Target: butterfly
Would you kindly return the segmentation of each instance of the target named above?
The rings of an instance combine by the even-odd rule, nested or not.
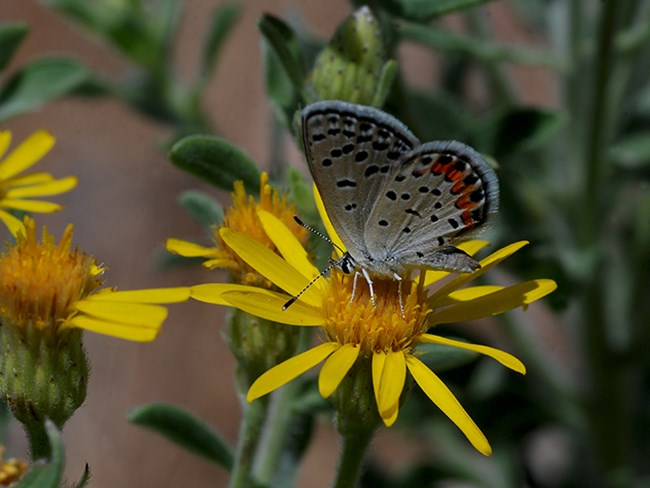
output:
[[[360,271],[369,283],[373,299],[372,276],[400,280],[416,269],[429,269],[459,272],[472,272],[480,267],[478,262],[453,244],[480,231],[498,207],[498,183],[495,173],[477,151],[458,141],[438,141],[421,143],[401,121],[379,109],[338,101],[320,101],[306,107],[302,113],[302,134],[307,163],[331,223],[347,250],[337,264],[346,274],[355,271],[355,279]]]

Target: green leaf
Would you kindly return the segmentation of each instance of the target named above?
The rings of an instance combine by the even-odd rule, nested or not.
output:
[[[628,135],[613,145],[610,149],[610,156],[617,164],[628,169],[639,169],[643,167],[647,167],[650,162],[650,131]]]
[[[47,464],[33,464],[29,471],[16,486],[16,488],[60,488],[64,465],[64,450],[60,433],[52,421],[46,420],[45,425],[45,429],[50,443],[51,451],[51,458]]]
[[[91,476],[89,466],[86,462],[85,467],[82,476],[79,481],[75,484],[73,488],[85,488],[88,484],[90,480]]]
[[[567,66],[562,60],[546,51],[516,46],[503,45],[452,32],[441,28],[407,22],[401,22],[399,26],[398,33],[403,39],[412,41],[437,50],[460,55],[464,57],[487,63],[511,62],[516,64],[547,67],[561,71],[566,70]]]
[[[300,172],[294,168],[290,167],[287,170],[287,175],[290,199],[295,203],[298,212],[302,217],[308,221],[313,221],[318,219],[318,213],[315,204],[312,190],[311,183],[308,184]]]
[[[3,70],[10,62],[16,50],[19,46],[28,32],[28,28],[26,24],[17,22],[8,22],[0,24],[0,70]]]
[[[219,225],[223,222],[224,216],[223,208],[220,203],[206,193],[196,190],[190,190],[184,192],[179,196],[178,201],[190,215],[193,218],[207,230],[214,225]]]
[[[133,409],[128,415],[128,420],[137,425],[145,427],[157,432],[169,440],[183,447],[189,451],[205,458],[229,470],[233,464],[233,454],[231,448],[207,425],[191,413],[183,409],[171,405],[159,403],[152,403]]]
[[[204,81],[208,80],[213,72],[216,61],[226,39],[237,21],[241,15],[242,9],[240,5],[234,4],[224,4],[215,11],[208,32],[204,46],[200,70],[200,78]]]
[[[306,74],[300,49],[297,39],[293,31],[289,26],[279,19],[271,15],[267,14],[262,17],[258,23],[259,28],[265,41],[275,54],[280,65],[293,85],[297,93],[302,93]]]
[[[395,15],[412,20],[419,21],[427,21],[439,16],[471,8],[488,2],[493,0],[385,0],[380,3],[388,10]]]
[[[36,60],[24,67],[12,77],[6,85],[0,89],[0,122],[13,116],[30,111],[36,110],[45,103],[55,98],[66,94],[88,79],[90,73],[87,68],[74,59],[62,57],[49,57]]]
[[[263,38],[262,45],[262,55],[264,62],[264,81],[266,94],[272,105],[277,117],[287,129],[291,130],[293,121],[293,117],[299,106],[300,101],[300,97],[286,72],[282,66],[275,52],[269,44]]]
[[[184,170],[222,189],[231,190],[235,181],[242,180],[249,193],[259,193],[260,183],[260,171],[254,162],[238,147],[218,137],[206,135],[194,135],[183,138],[171,148],[170,156],[172,163]]]

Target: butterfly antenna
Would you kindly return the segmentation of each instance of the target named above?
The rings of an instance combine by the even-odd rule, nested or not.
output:
[[[284,311],[290,307],[294,303],[298,300],[300,296],[306,292],[317,280],[323,276],[333,268],[339,265],[338,261],[333,261],[306,285],[300,292],[295,295],[283,305],[282,310]]]
[[[296,223],[302,227],[316,235],[322,239],[328,242],[343,254],[346,252],[327,236],[321,232],[309,225],[304,222],[296,215],[294,215],[293,218]]]

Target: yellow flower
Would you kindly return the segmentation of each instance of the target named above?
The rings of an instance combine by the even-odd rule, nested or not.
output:
[[[0,444],[0,485],[5,486],[9,486],[18,481],[27,470],[29,466],[28,462],[24,460],[14,458],[4,459],[4,455],[5,447]]]
[[[260,210],[259,215],[264,230],[280,252],[282,258],[249,236],[227,228],[221,230],[221,236],[228,246],[253,268],[286,293],[236,284],[208,284],[192,287],[191,294],[197,300],[236,307],[246,312],[280,323],[302,326],[320,326],[328,340],[313,348],[277,365],[258,378],[248,391],[247,400],[252,401],[278,388],[324,361],[319,377],[319,390],[323,397],[328,397],[334,392],[358,358],[368,358],[372,364],[372,382],[379,415],[388,427],[397,419],[400,398],[408,372],[424,392],[461,430],[477,450],[486,455],[492,453],[488,441],[448,388],[418,357],[417,345],[425,343],[439,344],[470,350],[493,358],[514,371],[525,374],[525,366],[510,354],[487,346],[470,344],[426,332],[437,324],[467,321],[498,314],[519,307],[523,307],[553,291],[557,285],[551,280],[534,280],[511,286],[478,286],[461,288],[511,255],[528,243],[518,242],[499,250],[480,261],[481,268],[473,273],[450,277],[448,282],[435,291],[429,292],[427,286],[451,275],[441,271],[422,272],[417,281],[404,281],[403,313],[400,305],[397,282],[390,280],[374,280],[376,303],[372,305],[366,283],[361,279],[353,295],[353,277],[334,269],[330,278],[317,280],[296,302],[283,311],[283,305],[319,273],[308,259],[307,252],[289,230],[276,218]],[[458,246],[473,255],[488,243],[483,241],[471,241]],[[342,245],[332,230],[321,202],[317,199],[323,220],[334,241]]]
[[[42,197],[56,195],[67,192],[76,186],[77,178],[73,176],[57,179],[48,173],[40,172],[36,173],[22,174],[41,159],[48,152],[55,143],[54,136],[43,130],[34,133],[20,144],[2,160],[11,142],[11,131],[0,131],[0,218],[15,236],[22,227],[22,222],[4,209],[10,209],[28,212],[47,213],[55,212],[61,209],[60,205],[48,201],[32,200],[31,197]]]
[[[0,323],[4,326],[35,329],[43,331],[49,330],[54,335],[66,329],[77,328],[135,341],[150,341],[154,339],[167,315],[167,309],[159,304],[186,301],[189,297],[189,288],[155,289],[131,291],[118,291],[108,288],[101,289],[102,283],[100,278],[105,269],[96,264],[95,259],[79,250],[71,248],[73,226],[69,224],[59,243],[43,228],[42,243],[37,240],[35,222],[26,216],[23,229],[18,232],[16,244],[8,247],[7,251],[0,256]]]
[[[269,249],[275,251],[275,245],[263,230],[258,215],[258,210],[266,211],[277,217],[303,244],[306,240],[306,230],[296,223],[293,218],[296,213],[295,205],[289,202],[287,196],[282,194],[268,183],[268,173],[262,172],[261,179],[259,201],[246,194],[243,182],[239,181],[235,182],[232,195],[233,205],[226,210],[223,225],[213,227],[215,246],[207,247],[194,243],[178,239],[171,238],[167,240],[166,247],[168,251],[186,257],[202,257],[207,259],[202,265],[209,269],[224,268],[230,271],[235,282],[271,288],[272,284],[252,268],[235,252],[223,241],[219,231],[222,227],[242,232],[254,239]]]

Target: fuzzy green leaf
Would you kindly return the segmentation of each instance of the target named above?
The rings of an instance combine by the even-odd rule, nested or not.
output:
[[[468,9],[491,1],[493,0],[385,0],[380,3],[389,11],[398,16],[412,20],[419,21],[427,21],[439,16]]]
[[[210,25],[208,31],[206,40],[203,49],[202,59],[200,67],[200,78],[204,81],[209,79],[214,70],[218,56],[224,44],[225,39],[227,38],[242,12],[241,6],[236,4],[224,4],[215,11]]]
[[[0,70],[3,70],[8,65],[14,54],[28,32],[28,28],[26,24],[17,22],[9,22],[0,24]]]
[[[157,432],[169,440],[183,447],[193,453],[201,456],[228,470],[233,466],[233,454],[231,449],[221,437],[210,427],[191,413],[181,408],[166,404],[158,403],[153,403],[138,407],[128,413],[128,420],[137,425],[142,426]]]
[[[190,215],[193,218],[207,230],[214,225],[219,225],[223,222],[224,216],[223,208],[220,203],[206,193],[196,190],[189,190],[181,194],[178,199],[179,202]]]
[[[5,86],[0,89],[0,122],[19,114],[35,110],[47,102],[55,98],[66,94],[82,84],[89,76],[89,70],[77,61],[70,58],[60,57],[49,57],[36,60],[24,67],[13,76]]]
[[[238,147],[218,137],[205,135],[194,135],[183,138],[172,147],[170,154],[171,161],[178,167],[222,189],[231,190],[235,181],[242,180],[249,193],[259,193],[260,171],[254,162]]]
[[[294,32],[289,26],[279,19],[271,15],[267,14],[260,19],[258,25],[263,37],[270,49],[272,49],[284,71],[298,93],[302,93],[306,73],[303,64],[303,60],[298,42]]]
[[[52,421],[47,420],[45,423],[45,428],[51,448],[51,457],[46,464],[33,464],[29,471],[16,486],[16,488],[60,488],[64,465],[64,450],[60,433]]]

